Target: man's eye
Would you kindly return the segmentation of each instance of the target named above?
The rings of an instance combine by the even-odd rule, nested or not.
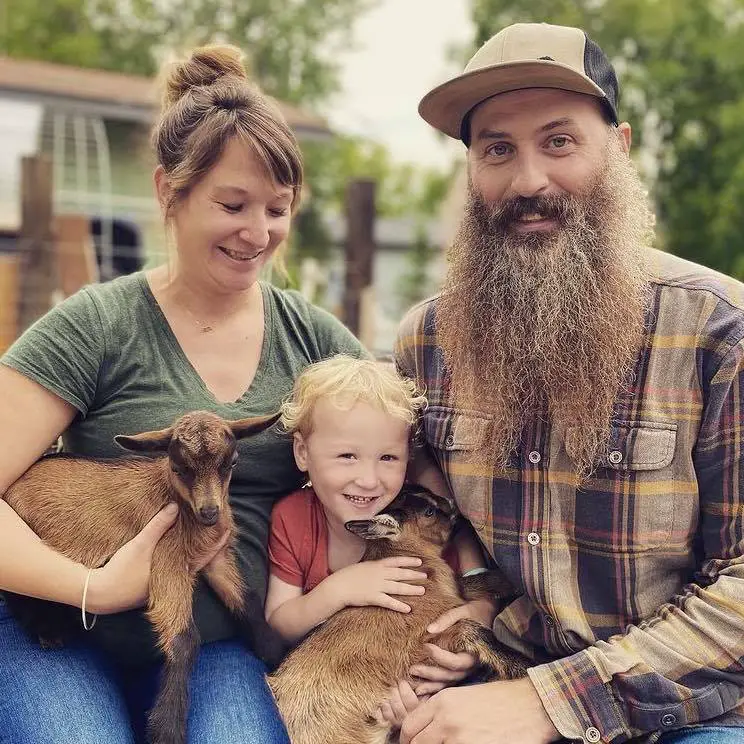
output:
[[[570,139],[566,136],[556,136],[551,139],[551,144],[557,149],[561,149],[565,147],[570,143]]]
[[[224,203],[220,202],[220,204],[227,212],[232,213],[236,213],[242,210],[242,204],[236,204]]]
[[[352,453],[342,453],[338,456],[343,459],[352,459],[356,456]]]
[[[382,456],[381,455],[381,460],[387,462],[394,462],[398,460],[398,456],[391,454],[386,454]]]
[[[492,155],[496,157],[502,157],[508,154],[511,150],[511,146],[505,143],[496,143],[489,146],[486,151],[488,155]]]

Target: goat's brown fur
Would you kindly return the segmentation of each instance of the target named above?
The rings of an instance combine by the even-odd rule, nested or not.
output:
[[[118,460],[99,460],[62,455],[46,457],[37,462],[6,491],[3,498],[50,547],[90,568],[102,566],[123,544],[132,539],[167,502],[177,501],[180,508],[176,522],[159,541],[153,553],[147,612],[165,659],[163,681],[149,720],[152,744],[181,744],[185,739],[189,675],[200,641],[192,616],[192,598],[197,575],[195,568],[207,558],[226,531],[235,532],[228,496],[229,479],[235,459],[236,439],[265,429],[276,421],[277,415],[228,422],[209,412],[193,412],[182,417],[168,429],[115,439],[127,449],[169,453],[159,458],[131,457]],[[201,573],[238,621],[254,651],[272,668],[280,661],[284,645],[264,621],[262,602],[242,581],[230,545]],[[29,623],[29,610],[40,601],[8,594],[10,608]],[[40,612],[47,613],[48,605],[44,603]],[[34,625],[33,608],[30,624]]]
[[[490,630],[472,621],[459,621],[436,637],[426,632],[426,627],[446,611],[466,602],[451,568],[440,555],[451,532],[455,516],[454,506],[419,487],[407,487],[386,513],[369,520],[366,534],[353,530],[371,540],[362,560],[375,560],[394,555],[412,555],[422,558],[421,570],[427,574],[425,595],[405,597],[411,613],[400,613],[377,607],[345,608],[316,629],[290,653],[269,681],[293,744],[381,744],[398,739],[390,727],[376,723],[373,716],[390,687],[400,679],[407,678],[412,664],[429,661],[422,644],[431,641],[453,652],[469,651],[476,657],[480,665],[490,670],[489,678],[510,679],[526,674],[526,660],[518,654],[497,646]],[[469,599],[501,592],[505,584],[494,587],[479,575],[467,593]]]

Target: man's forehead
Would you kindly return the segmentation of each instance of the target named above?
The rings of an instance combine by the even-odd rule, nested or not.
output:
[[[505,133],[512,133],[516,129],[520,134],[546,131],[559,126],[579,126],[593,120],[603,121],[601,109],[595,98],[587,95],[562,90],[539,88],[532,88],[500,94],[488,99],[475,108],[471,116],[471,139],[475,141],[489,131]]]

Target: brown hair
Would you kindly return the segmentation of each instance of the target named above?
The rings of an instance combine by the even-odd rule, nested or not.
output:
[[[161,114],[153,129],[152,140],[158,163],[163,167],[173,193],[166,206],[166,218],[172,209],[214,165],[221,156],[227,143],[236,136],[249,144],[266,167],[267,172],[278,184],[293,188],[293,208],[297,203],[303,180],[302,158],[296,139],[279,109],[247,77],[242,52],[236,47],[228,45],[210,45],[194,49],[188,58],[171,64],[164,71],[164,89]]]

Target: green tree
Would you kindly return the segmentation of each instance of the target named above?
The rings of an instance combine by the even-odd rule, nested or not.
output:
[[[740,132],[744,103],[744,8],[743,0],[568,0],[473,0],[472,11],[478,45],[500,28],[515,21],[539,21],[580,26],[605,50],[615,63],[621,83],[621,116],[634,124],[634,142],[653,155],[657,173],[651,172],[663,246],[672,252],[744,278],[744,250],[741,245],[744,223],[744,142]]]
[[[262,0],[129,0],[1,0],[0,5],[0,53],[13,57],[37,59],[150,76],[157,70],[162,57],[170,51],[214,41],[230,42],[240,46],[247,54],[250,68],[266,91],[284,100],[311,106],[321,103],[338,88],[339,54],[352,43],[350,28],[357,17],[375,4],[378,0],[297,0],[278,2]]]

